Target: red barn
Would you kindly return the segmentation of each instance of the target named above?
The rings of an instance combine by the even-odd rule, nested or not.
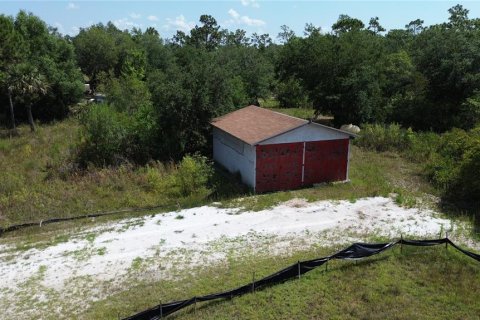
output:
[[[323,182],[348,180],[348,171],[350,147],[350,140],[354,135],[337,129],[293,117],[255,106],[249,106],[214,119],[211,123],[213,127],[213,152],[214,160],[233,173],[240,173],[243,182],[259,192],[294,189]]]

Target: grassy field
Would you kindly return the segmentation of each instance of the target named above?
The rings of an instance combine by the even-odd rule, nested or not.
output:
[[[267,108],[274,111],[286,114],[291,116],[300,118],[308,120],[313,120],[322,124],[331,125],[333,117],[329,116],[325,116],[321,115],[317,116],[314,115],[315,111],[313,108],[286,108],[280,107],[277,100],[273,99],[260,99],[260,103],[261,107]]]
[[[26,126],[19,127],[20,135],[12,138],[5,135],[0,138],[0,216],[0,227],[19,223],[43,220],[54,217],[66,217],[95,212],[129,208],[148,208],[161,206],[167,209],[200,205],[206,201],[205,195],[193,195],[186,197],[180,197],[167,191],[164,183],[175,170],[175,165],[155,162],[145,167],[129,165],[107,168],[90,168],[84,171],[76,171],[73,159],[75,145],[79,139],[79,126],[75,120],[70,120],[49,125],[39,126],[36,133],[31,134]],[[215,177],[215,183],[228,183],[228,187],[222,189],[222,196],[232,192],[237,193],[245,189],[234,181],[224,181],[228,178],[218,173]]]
[[[324,184],[305,189],[256,195],[244,189],[227,174],[217,169],[211,197],[172,197],[161,185],[176,170],[173,165],[153,163],[147,167],[124,166],[115,168],[91,168],[78,174],[71,168],[74,146],[79,137],[79,125],[73,119],[58,123],[39,126],[38,133],[30,134],[27,127],[20,127],[20,136],[12,138],[4,135],[0,139],[0,226],[55,217],[71,216],[87,213],[127,208],[138,208],[144,211],[38,227],[6,234],[2,239],[3,244],[17,244],[16,250],[40,249],[69,241],[69,231],[97,225],[108,220],[150,214],[149,207],[162,206],[168,210],[214,202],[221,207],[242,207],[246,210],[261,210],[293,198],[304,198],[310,201],[329,199],[344,199],[354,201],[359,198],[371,196],[386,196],[395,192],[397,203],[404,206],[434,206],[436,191],[423,179],[421,164],[412,163],[393,153],[368,151],[353,146],[349,172],[350,182]],[[348,262],[334,262],[329,264],[329,271],[317,270],[306,275],[299,281],[292,281],[229,301],[208,303],[181,312],[171,318],[186,319],[202,318],[209,319],[227,318],[246,319],[383,319],[387,318],[402,319],[474,319],[480,312],[480,303],[477,298],[480,287],[480,270],[478,265],[450,249],[447,253],[443,248],[408,248],[401,254],[396,250],[358,263]],[[341,248],[315,246],[309,249],[280,256],[248,249],[240,256],[233,254],[220,264],[173,270],[174,278],[160,281],[145,274],[143,268],[146,262],[140,260],[131,266],[131,272],[127,282],[106,284],[108,295],[80,313],[77,308],[68,305],[66,317],[85,319],[115,319],[129,315],[159,303],[229,289],[250,282],[254,271],[258,279],[297,261],[328,255]],[[33,286],[41,285],[41,269],[39,276]],[[367,235],[370,241],[381,240],[372,235]],[[36,301],[46,308],[49,302]]]
[[[172,319],[443,319],[477,319],[480,312],[480,301],[477,296],[480,291],[480,266],[474,260],[440,246],[433,248],[404,247],[401,254],[398,247],[386,253],[357,262],[339,261],[329,262],[328,271],[321,267],[303,276],[300,280],[290,281],[230,300],[198,304],[197,308],[190,307],[168,317]],[[243,257],[218,266],[186,271],[180,280],[154,281],[140,281],[130,288],[97,303],[78,318],[91,319],[112,319],[129,315],[157,304],[230,289],[251,282],[253,271],[258,279],[299,260],[331,254],[335,248],[312,248],[312,250],[298,253],[284,258],[254,255]]]
[[[43,220],[54,217],[66,217],[95,212],[129,208],[146,209],[160,205],[167,210],[174,208],[196,206],[213,201],[220,201],[223,206],[243,206],[247,209],[258,210],[271,206],[294,197],[302,197],[312,201],[322,199],[354,199],[367,196],[386,195],[394,191],[399,194],[398,200],[400,204],[413,205],[426,193],[434,193],[433,189],[422,179],[420,166],[404,160],[395,154],[384,153],[380,154],[353,147],[350,171],[351,183],[341,184],[328,184],[300,190],[259,195],[252,195],[229,175],[217,169],[210,196],[196,195],[185,197],[169,194],[163,184],[175,170],[173,164],[154,163],[145,168],[126,165],[114,168],[94,168],[78,173],[73,168],[72,155],[74,151],[74,145],[79,138],[79,127],[74,119],[59,123],[40,126],[36,134],[29,133],[27,127],[20,127],[20,135],[14,138],[4,137],[0,138],[0,223],[0,227],[19,223]]]

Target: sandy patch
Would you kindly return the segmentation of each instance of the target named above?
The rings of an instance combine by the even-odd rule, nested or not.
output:
[[[162,261],[162,277],[172,276],[167,272],[173,265],[186,267],[196,264],[210,264],[223,260],[231,250],[265,250],[272,254],[280,254],[313,244],[324,246],[361,240],[362,235],[376,235],[397,238],[402,234],[406,237],[437,237],[441,231],[453,232],[456,227],[450,220],[440,218],[434,211],[400,208],[390,198],[377,197],[361,199],[355,202],[343,201],[324,201],[309,203],[301,199],[295,199],[270,209],[257,212],[242,212],[238,209],[224,209],[206,206],[139,218],[126,219],[115,223],[108,223],[70,236],[67,242],[57,244],[40,250],[13,251],[3,245],[0,255],[0,309],[7,310],[7,314],[13,315],[17,312],[19,297],[31,299],[55,301],[58,296],[65,300],[88,296],[92,302],[109,294],[107,290],[95,288],[91,283],[110,283],[120,281],[135,269],[137,264],[147,261]],[[60,310],[64,307],[45,304],[45,308]],[[29,281],[35,283],[36,292],[28,285]],[[35,309],[41,313],[43,307],[40,303]]]

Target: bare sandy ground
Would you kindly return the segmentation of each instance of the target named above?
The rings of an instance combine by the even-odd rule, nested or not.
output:
[[[329,246],[336,244],[353,242],[372,235],[397,239],[401,234],[405,237],[438,237],[439,233],[449,231],[452,235],[460,226],[430,210],[410,209],[397,206],[392,199],[379,197],[361,199],[355,202],[343,201],[324,201],[309,203],[301,199],[294,199],[273,208],[257,212],[243,212],[239,209],[224,209],[207,206],[108,223],[70,235],[62,242],[40,249],[19,250],[7,245],[0,245],[0,309],[7,310],[7,318],[15,315],[26,301],[34,301],[35,310],[28,314],[41,316],[45,309],[61,312],[63,308],[74,308],[66,302],[82,296],[82,303],[76,304],[77,308],[88,306],[89,302],[108,296],[108,290],[92,284],[109,283],[121,283],[139,263],[147,261],[162,261],[162,277],[171,277],[168,271],[173,266],[187,268],[192,265],[213,264],[224,259],[231,250],[261,250],[268,241],[267,253],[280,255],[300,248],[305,249],[312,245]],[[62,304],[55,305],[56,300],[63,300]],[[83,300],[86,295],[90,300]]]

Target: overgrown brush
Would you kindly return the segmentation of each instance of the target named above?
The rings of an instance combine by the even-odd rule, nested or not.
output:
[[[382,125],[375,124],[364,126],[360,138],[354,142],[359,146],[371,150],[397,152],[408,159],[424,164],[424,172],[429,180],[442,191],[444,199],[456,202],[480,203],[480,181],[478,177],[480,170],[480,127],[467,131],[460,129],[454,129],[441,135],[430,132],[424,133],[416,133],[410,129],[403,129],[398,124]]]
[[[397,124],[382,125],[378,124],[368,124],[363,127],[359,138],[355,140],[355,144],[363,148],[370,150],[383,152],[387,151],[399,153],[411,160],[421,162],[429,159],[434,152],[439,140],[439,135],[432,132],[414,132],[411,128],[405,129]]]
[[[470,131],[466,131],[459,129],[455,129],[442,135],[439,144],[433,157],[426,165],[426,172],[431,181],[438,187],[443,190],[445,198],[451,200],[473,202],[480,203],[480,182],[479,178],[480,170],[480,127]]]

